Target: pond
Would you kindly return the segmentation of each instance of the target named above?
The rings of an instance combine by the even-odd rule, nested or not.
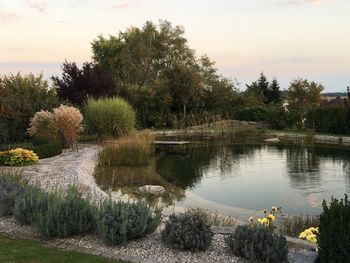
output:
[[[246,216],[252,212],[273,206],[281,206],[285,214],[297,214],[318,215],[322,210],[322,200],[331,201],[331,197],[342,198],[345,193],[350,193],[350,152],[345,150],[314,147],[309,148],[301,146],[271,145],[238,145],[194,144],[186,147],[174,147],[158,148],[157,157],[151,162],[151,166],[147,167],[146,172],[139,170],[134,174],[144,174],[142,181],[136,180],[137,176],[131,175],[134,181],[130,181],[131,176],[127,176],[129,185],[158,184],[168,187],[172,185],[181,190],[175,192],[171,197],[177,206],[205,208],[218,211],[224,214]],[[100,177],[96,179],[100,184],[111,185],[110,181]],[[124,169],[115,169],[121,171]]]

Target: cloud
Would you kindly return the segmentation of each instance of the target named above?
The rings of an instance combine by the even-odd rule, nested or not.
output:
[[[28,6],[35,9],[39,12],[45,12],[47,9],[47,3],[45,2],[40,2],[29,0],[25,0],[25,2],[27,5]]]
[[[280,3],[280,5],[291,5],[308,4],[321,4],[329,2],[329,0],[290,0],[286,1],[282,2],[284,3]]]
[[[113,9],[121,9],[128,8],[129,7],[129,3],[123,3],[119,4],[113,5]]]
[[[0,12],[0,20],[4,22],[20,19],[23,17],[18,14],[14,12],[10,12],[4,13],[5,12]]]

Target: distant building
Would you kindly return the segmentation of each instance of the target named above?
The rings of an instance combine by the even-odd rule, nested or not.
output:
[[[320,105],[323,106],[342,106],[347,105],[348,99],[348,97],[347,96],[335,97],[326,96],[322,96],[320,101]]]

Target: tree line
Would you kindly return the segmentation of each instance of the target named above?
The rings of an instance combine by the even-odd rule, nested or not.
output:
[[[282,91],[276,77],[269,81],[262,72],[257,80],[246,86],[246,91],[240,91],[236,82],[219,74],[214,62],[207,56],[197,56],[195,50],[190,48],[184,34],[184,29],[179,26],[173,26],[169,21],[160,21],[158,25],[148,21],[140,28],[132,27],[114,36],[104,37],[99,35],[92,43],[92,62],[86,62],[80,67],[74,62],[65,61],[62,65],[62,76],[52,76],[52,88],[49,88],[48,83],[39,76],[21,76],[20,74],[0,77],[0,124],[5,139],[14,137],[22,139],[26,137],[24,133],[29,121],[35,111],[55,107],[62,102],[76,106],[82,109],[85,102],[90,98],[113,97],[118,96],[128,101],[136,109],[138,126],[156,128],[189,126],[217,119],[232,119],[262,121],[266,122],[269,128],[278,129],[293,128],[298,129],[313,128],[335,133],[350,133],[348,105],[338,106],[337,110],[319,107],[323,85],[304,79],[293,80],[287,90]],[[339,131],[334,127],[324,127],[326,122],[321,117],[333,115],[324,112],[337,112],[337,118],[331,122],[344,123]],[[322,108],[322,114],[318,111]]]

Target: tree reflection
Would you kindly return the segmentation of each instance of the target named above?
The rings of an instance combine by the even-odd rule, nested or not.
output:
[[[319,170],[320,164],[319,157],[315,154],[304,147],[296,147],[290,146],[286,148],[286,158],[287,172],[291,180],[291,186],[295,188],[311,190],[312,189],[320,186],[320,182],[321,178]]]
[[[201,180],[205,172],[216,169],[220,169],[220,176],[224,179],[236,175],[233,171],[239,167],[242,158],[249,160],[255,152],[261,148],[261,146],[233,145],[229,146],[221,145],[202,145],[184,149],[175,149],[161,153],[156,166],[157,172],[167,181],[184,189],[195,187]]]

